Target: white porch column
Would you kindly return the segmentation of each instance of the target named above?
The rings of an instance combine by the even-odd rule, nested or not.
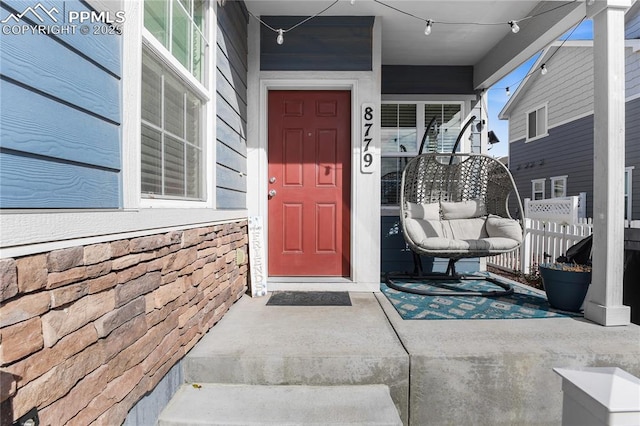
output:
[[[592,281],[585,304],[585,318],[605,326],[626,325],[630,323],[630,308],[623,305],[624,217],[625,113],[624,13],[632,4],[632,0],[597,0],[587,2],[587,15],[593,19],[594,25],[594,203],[593,214],[594,218],[593,263]]]

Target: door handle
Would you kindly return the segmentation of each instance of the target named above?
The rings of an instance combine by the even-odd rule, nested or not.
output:
[[[274,189],[270,189],[272,190],[269,190],[268,194],[270,198],[271,198],[275,197],[276,193],[276,190]]]

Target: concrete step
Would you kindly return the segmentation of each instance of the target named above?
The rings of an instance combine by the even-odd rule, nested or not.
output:
[[[348,385],[387,385],[402,419],[407,420],[408,395],[409,358],[373,293],[350,293],[352,306],[266,306],[267,298],[255,298],[243,297],[218,324],[211,329],[185,357],[183,364],[185,381],[189,383],[209,383],[263,385],[341,386]]]
[[[158,418],[158,426],[203,425],[276,425],[280,426],[293,425],[385,425],[402,426],[401,420],[389,393],[389,387],[382,385],[346,386],[278,386],[211,384],[204,383],[196,385],[187,384],[182,386]]]

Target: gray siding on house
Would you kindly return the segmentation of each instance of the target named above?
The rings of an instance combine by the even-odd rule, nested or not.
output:
[[[248,53],[247,28],[249,16],[243,1],[226,2],[225,7],[218,7],[218,19],[216,80],[217,84],[216,109],[217,113],[216,128],[217,139],[216,148],[216,206],[220,209],[246,208],[246,191],[247,158],[246,138],[247,116],[247,57]]]
[[[551,177],[567,175],[567,196],[573,196],[583,192],[587,193],[586,217],[593,217],[593,115],[591,115],[551,129],[548,137],[526,143],[523,139],[510,143],[510,152],[509,167],[516,183],[521,198],[532,198],[532,180],[545,178],[545,197],[550,199],[551,189]],[[632,220],[640,219],[640,99],[626,103],[626,167],[635,166],[632,175]]]
[[[117,208],[121,206],[121,81],[121,36],[82,34],[3,34],[0,38],[0,84],[2,116],[0,120],[0,208]],[[90,11],[88,7],[80,1],[69,0],[64,2],[48,2],[42,5],[59,22],[63,22],[63,10]],[[0,4],[0,20],[21,14],[30,3],[22,1],[8,0]],[[42,12],[45,22],[40,22],[31,12],[17,20],[9,19],[5,25],[49,25],[57,22]]]
[[[625,39],[640,39],[640,6],[637,5],[631,8],[627,13],[625,25]]]
[[[548,127],[559,125],[576,118],[593,112],[593,56],[591,47],[565,46],[558,50],[551,48],[550,52],[556,52],[547,66],[549,72],[543,76],[540,72],[535,72],[529,77],[517,98],[517,102],[512,105],[508,114],[509,122],[509,140],[514,141],[524,138],[526,134],[528,113],[548,103]]]
[[[525,143],[523,139],[510,144],[509,167],[515,181],[521,198],[533,198],[531,180],[545,179],[545,198],[550,198],[551,190],[550,177],[562,176],[567,175],[567,195],[577,195],[581,192],[587,192],[587,216],[591,218],[593,201],[592,197],[593,179],[593,114],[584,118],[550,129],[548,137]]]
[[[269,71],[290,70],[300,71],[304,70],[329,71],[372,71],[372,45],[374,17],[358,16],[319,16],[284,34],[284,42],[281,46],[276,43],[277,34],[264,25],[260,25],[260,44],[261,48],[260,63],[261,70]],[[271,27],[277,29],[289,29],[307,17],[295,16],[262,16],[261,19]]]
[[[457,94],[474,94],[473,77],[473,67],[469,66],[419,66],[397,65],[382,65],[382,94],[444,94],[448,95]]]

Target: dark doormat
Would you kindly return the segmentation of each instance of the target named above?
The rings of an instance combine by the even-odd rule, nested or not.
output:
[[[348,292],[319,292],[283,291],[279,291],[273,293],[266,305],[279,306],[352,306]]]

